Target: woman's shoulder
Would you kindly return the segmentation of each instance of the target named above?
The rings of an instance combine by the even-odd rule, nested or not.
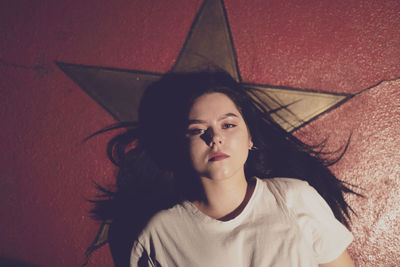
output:
[[[308,185],[308,182],[304,180],[299,178],[281,177],[275,177],[271,178],[256,178],[266,183],[272,183],[277,185],[290,187],[303,186]]]
[[[181,203],[178,203],[171,207],[172,208],[164,209],[160,210],[154,213],[152,217],[149,220],[146,226],[146,228],[148,228],[152,227],[152,228],[161,226],[165,224],[169,224],[174,221],[175,221],[177,217],[181,217],[183,212],[184,212],[184,209]]]
[[[183,203],[176,203],[173,207],[166,209],[160,210],[154,213],[143,228],[139,236],[139,240],[148,238],[156,233],[169,232],[174,231],[178,231],[182,224],[186,223],[189,218],[188,212]]]
[[[282,204],[290,210],[297,214],[302,214],[306,213],[313,214],[313,217],[324,217],[324,216],[333,218],[334,216],[332,211],[327,203],[322,196],[318,193],[316,189],[310,185],[307,181],[302,180],[293,178],[273,178],[269,179],[263,179],[263,183],[273,195],[274,195],[278,202]]]
[[[273,188],[280,191],[283,194],[290,194],[294,192],[298,192],[300,190],[306,190],[310,188],[312,188],[307,181],[297,178],[277,177],[273,177],[275,178],[257,178],[264,186],[269,188]]]
[[[257,178],[257,179],[261,180],[261,184],[263,185],[264,189],[273,194],[275,198],[281,202],[284,202],[286,206],[291,207],[296,205],[299,199],[303,199],[305,197],[314,197],[319,195],[315,189],[306,181],[296,178],[278,177],[273,178],[267,178],[263,179]]]

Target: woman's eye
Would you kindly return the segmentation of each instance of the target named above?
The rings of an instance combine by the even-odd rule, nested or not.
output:
[[[237,126],[234,124],[229,123],[225,123],[223,126],[223,129],[232,128]]]
[[[204,133],[205,130],[201,129],[189,129],[188,132],[189,135],[198,135]]]

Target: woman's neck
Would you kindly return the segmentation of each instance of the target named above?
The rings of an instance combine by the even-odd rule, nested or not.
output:
[[[204,193],[202,199],[193,202],[194,205],[202,212],[210,217],[223,221],[226,221],[234,218],[240,214],[247,204],[254,190],[255,184],[254,182],[248,183],[244,176],[240,177],[232,177],[221,180],[206,178],[201,178],[201,181]]]

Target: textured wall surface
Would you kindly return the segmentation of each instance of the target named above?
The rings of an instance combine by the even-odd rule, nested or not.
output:
[[[38,266],[77,266],[83,262],[85,250],[95,236],[98,225],[87,216],[90,205],[85,201],[95,195],[93,180],[105,184],[111,182],[114,169],[105,157],[105,145],[110,135],[99,136],[82,145],[81,140],[92,132],[114,122],[112,118],[55,66],[55,60],[81,64],[164,72],[173,65],[200,4],[200,0],[109,1],[101,0],[27,1],[17,0],[0,2],[0,143],[0,258],[16,260]],[[256,0],[252,1],[226,0],[225,2],[243,81],[322,90],[321,91],[355,93],[369,87],[338,108],[322,116],[295,134],[310,142],[320,141],[322,137],[330,137],[328,147],[333,149],[343,144],[352,132],[351,144],[343,160],[332,168],[339,178],[362,187],[366,198],[349,197],[349,201],[358,215],[352,225],[355,240],[349,250],[358,266],[400,266],[400,239],[400,85],[400,2],[396,0],[368,1],[298,1]],[[106,246],[94,254],[89,266],[113,266],[108,250]],[[375,86],[379,81],[393,79]]]

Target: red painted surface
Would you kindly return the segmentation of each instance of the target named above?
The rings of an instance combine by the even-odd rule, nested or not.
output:
[[[3,1],[0,5],[0,114],[1,118],[0,187],[0,257],[17,259],[41,266],[77,266],[83,262],[84,251],[94,237],[98,226],[87,216],[90,205],[84,200],[95,195],[92,179],[104,184],[112,181],[113,168],[106,160],[104,146],[110,135],[99,136],[85,144],[79,142],[89,134],[114,120],[54,65],[55,60],[84,64],[162,72],[168,70],[174,62],[201,1],[174,0],[168,1],[20,1]],[[399,1],[251,1],[225,0],[242,77],[246,81],[324,90],[334,92],[357,92],[382,80],[400,77],[400,5]],[[322,136],[329,136],[331,147],[342,144],[353,131],[352,143],[346,156],[333,170],[341,178],[364,187],[368,199],[349,199],[360,216],[354,219],[353,228],[356,239],[350,250],[359,266],[394,266],[400,264],[396,257],[400,252],[398,229],[400,218],[399,182],[400,86],[398,81],[383,84],[365,92],[315,121],[298,134],[306,140],[316,141]],[[111,266],[112,262],[106,247],[94,254],[90,266]]]
[[[359,198],[352,196],[348,196],[348,200],[358,216],[353,216],[352,231],[356,239],[350,246],[349,250],[355,261],[357,266],[399,266],[400,240],[399,230],[400,224],[400,133],[400,79],[392,82],[386,82],[355,97],[334,111],[327,114],[300,130],[297,134],[301,137],[311,142],[322,141],[322,137],[330,137],[328,147],[332,150],[344,144],[351,133],[352,135],[350,145],[346,154],[332,169],[337,176],[346,181],[364,188],[356,191],[363,193],[366,198]]]

